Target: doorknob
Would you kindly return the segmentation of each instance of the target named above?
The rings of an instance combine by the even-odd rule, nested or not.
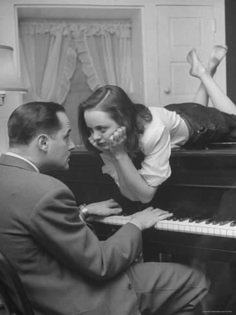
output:
[[[169,88],[165,88],[164,91],[165,94],[170,94],[171,93],[171,89]]]

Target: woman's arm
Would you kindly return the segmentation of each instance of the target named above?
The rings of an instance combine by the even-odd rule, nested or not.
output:
[[[154,196],[158,186],[170,176],[170,169],[169,160],[171,152],[170,135],[168,130],[163,125],[162,127],[151,129],[145,135],[142,141],[142,145],[145,156],[141,166],[141,169],[137,170],[129,156],[121,145],[113,147],[110,152],[113,160],[113,164],[117,172],[120,190],[123,195],[134,201],[140,201],[144,203],[150,202]]]
[[[119,186],[121,193],[129,199],[135,201],[139,201],[143,203],[147,203],[151,201],[156,191],[157,187],[149,186],[140,174],[134,165],[132,161],[126,152],[122,150],[122,152],[117,153],[113,156],[114,166],[118,175]]]
[[[120,191],[124,196],[133,201],[139,201],[143,203],[147,203],[151,201],[159,185],[170,176],[170,171],[169,160],[171,149],[169,131],[163,126],[153,127],[142,139],[142,146],[144,150],[145,157],[142,163],[141,169],[137,170],[131,159],[126,151],[124,143],[125,137],[123,127],[120,132],[116,131],[115,136],[111,138],[110,142],[107,146],[102,155],[103,160],[111,162],[116,171]],[[91,138],[91,143],[96,146],[96,143],[93,143]]]

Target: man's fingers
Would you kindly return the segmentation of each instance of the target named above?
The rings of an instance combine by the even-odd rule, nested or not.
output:
[[[111,208],[110,211],[111,214],[116,214],[122,212],[122,209],[120,208]]]
[[[120,206],[115,200],[111,199],[104,201],[104,205],[108,205],[106,206],[120,208]]]

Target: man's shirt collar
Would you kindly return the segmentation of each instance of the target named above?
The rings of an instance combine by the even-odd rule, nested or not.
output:
[[[11,152],[7,152],[4,154],[18,158],[26,162],[32,166],[36,171],[37,172],[39,173],[39,168],[38,170],[37,166],[27,159],[15,153]]]

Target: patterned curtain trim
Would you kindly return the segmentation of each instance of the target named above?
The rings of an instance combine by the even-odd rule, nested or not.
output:
[[[116,23],[112,22],[108,23],[80,22],[76,23],[66,22],[51,22],[47,21],[33,22],[28,22],[21,22],[20,24],[22,33],[27,34],[34,34],[39,33],[37,34],[49,33],[55,35],[58,31],[63,33],[64,36],[72,36],[73,38],[77,38],[81,36],[81,32],[85,33],[88,36],[103,35],[107,32],[112,34],[116,34],[116,36],[126,38],[131,38],[131,22],[118,22]]]

